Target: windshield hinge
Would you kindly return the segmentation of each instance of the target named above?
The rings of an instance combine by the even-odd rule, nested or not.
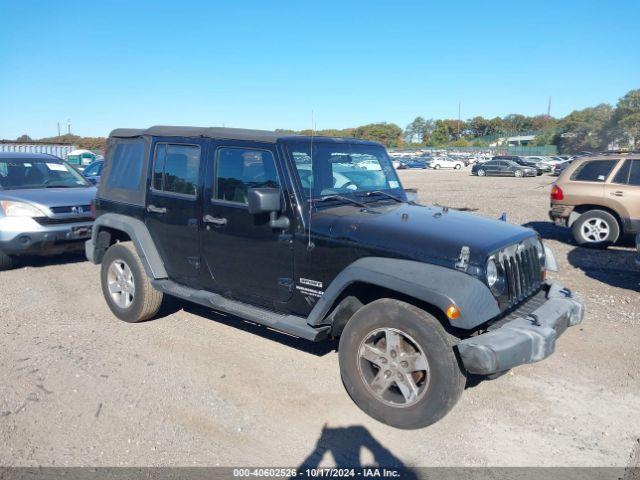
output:
[[[466,271],[468,267],[470,255],[470,249],[468,246],[464,246],[461,248],[460,255],[458,261],[455,265],[456,269],[463,270],[461,271]]]

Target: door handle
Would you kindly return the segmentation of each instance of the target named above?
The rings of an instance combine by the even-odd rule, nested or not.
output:
[[[624,194],[622,191],[613,191],[615,192],[610,192],[610,195],[615,196],[621,197],[625,195]]]
[[[214,217],[208,214],[203,217],[203,221],[206,223],[210,223],[218,226],[222,226],[227,224],[227,218],[222,218]]]
[[[151,213],[164,214],[168,211],[167,210],[165,207],[157,207],[154,205],[151,204],[147,206],[147,211]]]

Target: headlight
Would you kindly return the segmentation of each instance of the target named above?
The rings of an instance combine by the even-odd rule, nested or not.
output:
[[[546,266],[546,256],[545,247],[540,238],[537,238],[536,241],[535,245],[538,255],[540,264],[544,269]]]
[[[496,297],[501,295],[504,291],[505,284],[505,280],[504,273],[502,269],[497,263],[495,258],[491,256],[488,260],[485,267],[487,284],[490,288],[492,292]]]
[[[36,207],[26,203],[14,201],[1,201],[0,205],[6,217],[35,217],[46,216],[45,213]]]

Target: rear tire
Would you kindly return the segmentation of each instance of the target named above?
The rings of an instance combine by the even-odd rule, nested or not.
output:
[[[524,174],[522,170],[517,170],[514,172],[514,176],[518,178],[520,178],[524,177]]]
[[[456,164],[454,167],[454,169],[458,170],[461,169],[461,165],[460,164]]]
[[[454,350],[455,339],[446,332],[438,320],[428,313],[410,304],[392,299],[379,299],[363,307],[354,314],[345,327],[340,338],[339,349],[340,371],[344,386],[353,400],[365,413],[386,424],[403,429],[415,429],[431,425],[446,415],[458,401],[465,387],[466,377],[458,362]]]
[[[4,253],[5,252],[0,251],[0,271],[12,269],[14,267],[15,263],[15,257],[12,256]]]
[[[154,289],[148,277],[132,242],[123,242],[112,245],[105,254],[101,266],[101,281],[103,294],[110,309],[116,317],[126,322],[135,323],[150,319],[157,314],[162,302],[163,293]]]
[[[613,244],[618,240],[620,233],[620,227],[615,217],[608,212],[601,210],[591,210],[582,214],[572,225],[572,233],[574,238],[578,245],[593,248],[603,249]]]

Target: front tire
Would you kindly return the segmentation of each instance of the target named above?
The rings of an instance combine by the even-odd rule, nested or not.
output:
[[[620,227],[615,217],[606,211],[600,210],[591,210],[582,214],[572,225],[572,233],[575,240],[580,246],[603,249],[613,244],[618,240],[620,233]]]
[[[434,164],[434,169],[438,170],[439,169],[442,167],[438,164],[436,164],[435,166]]]
[[[154,289],[149,280],[139,257],[131,241],[113,244],[105,253],[101,267],[101,281],[103,294],[110,309],[116,317],[126,322],[135,323],[150,319],[157,314],[162,302],[163,294]]]
[[[480,169],[477,171],[477,175],[480,176],[486,176],[486,173],[484,169]]]
[[[5,252],[0,251],[0,271],[12,269],[14,267],[15,263],[15,257],[12,256],[4,253]]]
[[[460,164],[456,164],[454,167],[454,169],[458,170],[461,169],[461,165]]]
[[[428,313],[410,304],[392,299],[379,299],[363,307],[354,314],[345,327],[340,339],[339,350],[340,371],[344,386],[353,400],[365,413],[386,424],[403,429],[415,429],[431,425],[446,415],[458,401],[464,389],[466,378],[453,350],[454,340],[444,329],[438,320]]]

